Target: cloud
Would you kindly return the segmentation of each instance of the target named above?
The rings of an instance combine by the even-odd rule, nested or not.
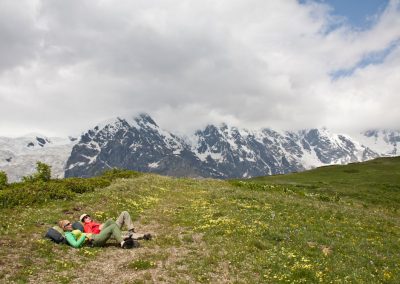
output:
[[[72,0],[14,1],[1,1],[0,37],[8,39],[0,43],[0,114],[2,135],[16,135],[33,130],[58,135],[78,133],[108,117],[148,112],[162,127],[187,132],[211,123],[227,122],[243,127],[297,128],[327,126],[343,131],[355,131],[371,127],[395,127],[400,115],[398,110],[399,68],[399,44],[394,44],[400,37],[399,1],[391,1],[369,30],[355,30],[341,19],[331,14],[332,10],[327,4],[315,2],[244,0],[203,1],[181,0],[151,1]],[[368,56],[387,50],[390,46],[390,51],[381,62],[359,65]],[[348,77],[332,78],[335,71],[354,69]]]
[[[35,11],[37,3],[36,1],[21,0],[23,1],[4,1],[0,2],[0,33],[1,37],[0,46],[0,73],[9,69],[25,63],[35,57],[36,48],[40,45],[40,39],[41,31],[38,27],[35,21]],[[22,10],[21,7],[25,7]]]

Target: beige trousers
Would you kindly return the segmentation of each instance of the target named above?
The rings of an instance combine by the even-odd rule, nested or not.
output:
[[[116,223],[121,230],[124,225],[126,226],[128,230],[133,230],[134,228],[132,220],[129,213],[127,211],[123,211],[120,215],[116,221]]]

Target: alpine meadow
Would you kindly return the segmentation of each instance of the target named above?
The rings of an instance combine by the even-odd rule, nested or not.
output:
[[[0,0],[0,284],[84,284],[88,283],[113,284],[346,284],[400,284],[400,0],[117,0]]]
[[[64,184],[63,188],[46,187],[54,192],[45,199],[9,203],[9,191],[25,191],[26,186],[7,185],[0,191],[1,259],[0,281],[6,283],[87,283],[96,276],[109,283],[398,283],[400,279],[399,253],[400,249],[400,157],[375,159],[367,162],[340,166],[328,166],[304,172],[242,180],[226,180],[176,178],[126,171],[114,170],[90,179],[71,179],[40,181],[42,185],[48,183]],[[140,241],[141,247],[130,250],[121,250],[112,242],[105,248],[91,248],[75,249],[66,245],[55,244],[43,237],[46,229],[60,219],[77,220],[82,212],[93,212],[94,217],[101,221],[116,217],[122,207],[132,213],[137,231],[148,231],[154,235],[153,241]],[[18,196],[22,200],[28,197],[22,192]]]

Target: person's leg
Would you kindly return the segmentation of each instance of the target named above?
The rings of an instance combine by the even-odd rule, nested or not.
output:
[[[113,224],[117,224],[116,223],[114,220],[110,219],[107,220],[107,221],[100,225],[100,229],[101,231],[109,226]]]
[[[126,225],[129,231],[132,232],[134,231],[134,228],[132,220],[129,213],[127,211],[123,211],[118,218],[116,222],[116,223],[120,229],[121,229],[123,225]]]
[[[106,243],[109,238],[114,237],[118,243],[122,243],[123,240],[121,235],[121,231],[116,224],[112,224],[101,230],[100,234],[96,235],[93,235],[93,245],[96,246],[102,246]]]

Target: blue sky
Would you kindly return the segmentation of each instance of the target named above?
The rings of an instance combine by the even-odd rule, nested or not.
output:
[[[390,0],[365,0],[361,1],[355,0],[314,0],[317,2],[329,5],[332,9],[330,12],[331,15],[339,17],[344,20],[338,25],[334,22],[334,29],[341,25],[349,25],[353,30],[364,31],[372,28],[377,22],[387,6]],[[372,64],[381,64],[388,55],[396,48],[399,43],[399,40],[395,40],[386,47],[381,50],[372,52],[363,56],[355,65],[350,67],[351,68],[335,70],[330,73],[333,80],[335,80],[339,78],[351,76],[355,70],[365,67]],[[308,1],[301,1],[301,3],[305,3]]]
[[[353,66],[349,68],[345,69],[333,70],[330,74],[333,80],[336,80],[344,77],[348,77],[353,75],[356,70],[364,68],[370,65],[378,65],[383,63],[386,57],[390,55],[392,51],[396,50],[400,44],[400,38],[392,42],[386,47],[381,50],[374,52],[369,53],[364,56]]]
[[[375,21],[377,16],[378,16],[383,12],[387,5],[389,1],[387,0],[319,0],[319,2],[326,3],[333,8],[333,14],[339,16],[344,16],[350,25],[356,28],[362,29],[366,29],[370,28]]]

